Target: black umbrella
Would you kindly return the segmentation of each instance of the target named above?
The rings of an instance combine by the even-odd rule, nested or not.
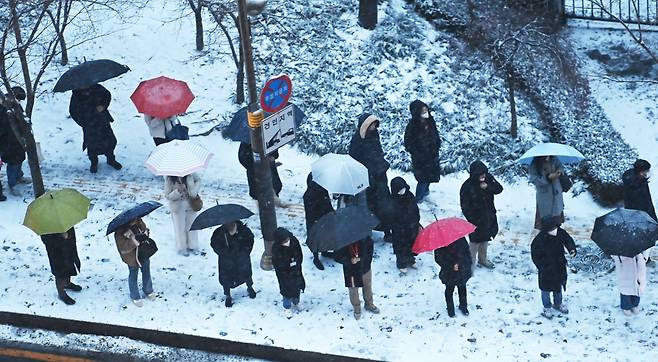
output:
[[[247,143],[251,144],[249,128],[247,121],[247,107],[244,107],[235,113],[229,125],[223,129],[222,134],[224,138],[234,141]],[[295,128],[298,128],[305,117],[304,112],[297,106],[293,104],[294,114],[294,118]],[[265,118],[271,114],[265,113]]]
[[[591,238],[606,254],[633,257],[653,246],[658,238],[658,223],[654,220],[644,211],[628,209],[618,208],[596,219],[592,233]]]
[[[197,216],[190,228],[190,230],[199,230],[218,225],[222,225],[226,223],[248,218],[255,214],[243,206],[236,204],[224,204],[214,206],[206,210]]]
[[[55,92],[65,92],[70,90],[86,88],[103,81],[117,77],[129,71],[128,67],[111,60],[104,59],[87,61],[68,70],[60,77],[53,90]]]
[[[309,247],[313,252],[335,250],[339,249],[371,235],[373,229],[380,221],[366,208],[354,206],[349,207],[340,208],[321,217],[313,226],[310,231],[310,235],[307,242]]]
[[[154,201],[147,201],[127,210],[123,211],[112,220],[107,227],[106,236],[116,231],[120,227],[129,223],[133,220],[144,216],[148,214],[162,206],[162,204],[158,202]]]

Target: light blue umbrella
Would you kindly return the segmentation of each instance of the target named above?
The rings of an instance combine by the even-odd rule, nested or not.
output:
[[[517,160],[520,164],[529,165],[535,157],[544,156],[555,156],[563,163],[577,163],[585,159],[585,158],[579,151],[572,147],[567,145],[555,143],[542,143],[536,145],[527,151]]]

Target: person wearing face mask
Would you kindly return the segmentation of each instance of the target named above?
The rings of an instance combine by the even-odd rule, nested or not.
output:
[[[494,195],[500,194],[503,190],[502,185],[489,173],[485,164],[478,160],[473,162],[469,168],[470,177],[462,184],[460,191],[460,203],[463,215],[471,223],[476,226],[476,230],[469,235],[470,245],[470,250],[474,266],[477,259],[478,264],[488,269],[492,269],[496,266],[487,258],[488,244],[498,233],[497,211],[494,202]]]
[[[406,127],[404,137],[404,145],[407,152],[411,155],[412,167],[414,175],[417,181],[416,192],[416,199],[419,204],[429,195],[429,188],[431,183],[439,182],[440,176],[439,152],[441,141],[434,119],[430,113],[428,106],[420,100],[415,100],[410,105],[411,119]]]
[[[624,196],[624,207],[628,209],[632,209],[644,211],[653,219],[658,221],[652,199],[648,183],[651,165],[648,161],[641,159],[637,159],[632,168],[624,172],[622,176]],[[647,255],[647,265],[651,266],[655,263],[650,259],[651,248],[644,253]]]
[[[15,117],[13,113],[7,108],[0,104],[0,157],[6,165],[6,172],[8,181],[9,193],[15,196],[20,196],[21,194],[16,187],[19,184],[27,184],[31,183],[30,177],[25,177],[21,166],[26,159],[26,152],[22,141],[12,129],[9,117]],[[18,101],[25,100],[26,94],[22,87],[16,86],[11,88],[12,92],[6,95],[7,98],[13,98]],[[4,198],[0,189],[0,199]]]
[[[562,185],[559,180],[560,176],[565,174],[564,167],[557,157],[551,156],[540,156],[534,158],[528,169],[529,182],[535,186],[536,192],[536,205],[535,228],[541,230],[541,220],[548,217],[559,217],[561,223],[564,222],[564,211],[563,192]]]
[[[59,299],[67,305],[74,305],[76,301],[67,295],[66,290],[71,290],[77,292],[81,291],[82,287],[71,282],[71,277],[77,275],[81,267],[81,263],[77,252],[75,231],[73,227],[64,233],[46,234],[41,236],[42,241],[45,245],[52,273],[55,278],[56,287]]]
[[[409,185],[400,177],[395,177],[391,182],[392,201],[395,212],[391,222],[393,245],[393,250],[396,256],[396,265],[400,272],[405,274],[408,267],[416,268],[415,255],[412,251],[412,247],[420,228],[420,213],[414,195],[409,190]]]
[[[253,299],[256,298],[256,293],[253,287],[252,272],[250,255],[253,248],[254,240],[254,236],[252,232],[245,224],[240,221],[233,221],[225,224],[216,229],[211,238],[211,247],[218,256],[218,266],[219,282],[222,286],[225,297],[225,307],[232,307],[233,301],[229,290],[246,283],[249,298]]]
[[[389,162],[386,159],[381,144],[378,129],[380,123],[376,116],[369,113],[364,113],[359,116],[357,129],[351,140],[349,148],[349,155],[362,164],[368,169],[369,183],[366,193],[368,207],[381,222],[380,226],[375,229],[385,232],[385,240],[390,241],[391,235],[389,223],[390,215],[390,202],[391,197],[386,173],[390,166]]]
[[[563,314],[568,314],[567,306],[563,302],[562,291],[566,290],[567,278],[567,262],[564,255],[566,249],[573,258],[576,254],[576,246],[573,239],[564,229],[560,228],[561,221],[559,217],[547,217],[542,220],[542,228],[540,232],[533,240],[531,244],[531,258],[538,270],[538,282],[541,293],[542,304],[544,308],[542,314],[546,318],[550,319],[554,316],[553,309]],[[551,292],[553,295],[553,303],[551,303]]]
[[[300,303],[300,293],[305,290],[306,284],[302,272],[302,268],[303,256],[299,242],[297,238],[293,236],[291,232],[284,228],[280,227],[275,230],[275,242],[272,248],[272,263],[274,267],[280,290],[283,300],[282,302],[286,318],[292,318],[292,308],[298,311],[301,311]]]

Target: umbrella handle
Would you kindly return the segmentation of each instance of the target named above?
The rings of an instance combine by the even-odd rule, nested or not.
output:
[[[438,219],[435,213],[434,208],[432,211],[432,215],[434,216],[436,222],[437,220],[438,222]]]

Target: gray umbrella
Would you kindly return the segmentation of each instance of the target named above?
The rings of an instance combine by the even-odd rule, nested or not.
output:
[[[199,230],[218,225],[222,225],[226,223],[248,218],[253,215],[253,212],[242,206],[237,204],[223,204],[214,206],[206,210],[197,216],[190,228],[190,230]]]
[[[658,238],[658,223],[654,220],[644,211],[619,208],[597,218],[590,238],[608,255],[617,255],[629,257],[633,257],[653,246]]]
[[[351,207],[340,208],[321,217],[311,228],[307,243],[312,252],[336,250],[370,236],[374,227],[379,224],[379,220],[365,207],[349,206]]]
[[[131,70],[126,66],[108,59],[100,59],[98,60],[86,61],[68,70],[60,77],[53,90],[55,92],[65,92],[70,90],[86,88],[103,81],[117,77]]]

